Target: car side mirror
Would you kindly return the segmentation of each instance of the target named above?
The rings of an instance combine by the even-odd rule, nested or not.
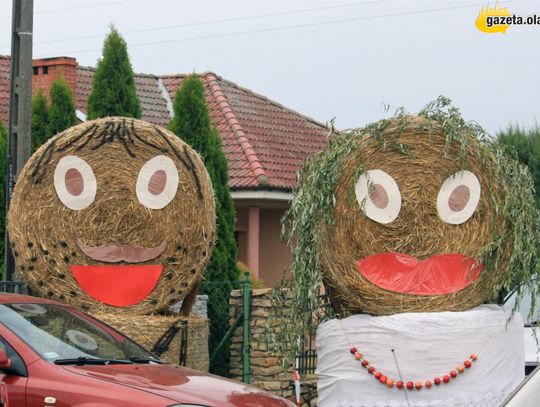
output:
[[[7,369],[11,368],[11,359],[7,357],[5,350],[1,349],[0,350],[0,369]]]

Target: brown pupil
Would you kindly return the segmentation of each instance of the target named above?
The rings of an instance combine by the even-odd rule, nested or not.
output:
[[[149,192],[154,195],[158,195],[162,193],[165,188],[167,180],[167,176],[165,170],[157,170],[152,176],[149,181],[148,188]]]
[[[470,189],[464,185],[460,185],[453,190],[449,198],[448,202],[449,208],[453,211],[458,212],[464,209],[470,198]]]
[[[77,335],[76,337],[79,342],[83,343],[87,343],[88,341],[89,340],[85,337],[81,335]]]
[[[382,185],[378,184],[375,184],[370,187],[370,191],[369,196],[371,200],[376,207],[380,209],[385,209],[388,204],[388,196],[386,191]]]
[[[65,177],[65,183],[67,191],[72,195],[77,196],[83,192],[84,188],[84,182],[82,174],[75,168],[71,168],[66,172]]]

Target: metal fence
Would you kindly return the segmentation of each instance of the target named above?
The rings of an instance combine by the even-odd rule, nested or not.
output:
[[[12,293],[21,294],[27,294],[27,290],[26,285],[24,282],[14,281],[0,281],[0,292]]]
[[[210,356],[210,364],[209,368],[210,372],[219,375],[226,377],[230,377],[230,357],[229,353],[230,345],[230,339],[226,334],[229,329],[229,311],[230,307],[229,302],[231,291],[238,288],[238,282],[232,282],[228,280],[216,281],[204,280],[198,293],[208,295],[207,306],[207,315],[209,326],[209,334],[208,349]]]
[[[230,377],[230,354],[231,338],[235,329],[242,324],[244,325],[244,331],[249,333],[249,318],[247,313],[240,315],[231,323],[230,318],[230,298],[232,290],[239,288],[233,286],[230,282],[224,281],[211,281],[206,283],[202,288],[204,293],[208,294],[208,309],[207,313],[210,331],[208,347],[210,356],[210,372],[216,374],[226,377]],[[251,290],[249,277],[249,273],[245,273],[243,281],[241,283],[245,299],[246,308],[249,313],[249,298]]]
[[[300,350],[297,357],[298,361],[298,373],[301,375],[313,374],[315,372],[317,364],[317,358],[315,338],[314,334],[307,333],[304,337],[300,339]],[[315,310],[310,310],[306,311],[306,318],[311,319],[308,322],[308,326],[318,326],[329,315],[334,315],[335,311],[331,305],[330,298],[327,294],[319,294],[319,301],[320,307]]]

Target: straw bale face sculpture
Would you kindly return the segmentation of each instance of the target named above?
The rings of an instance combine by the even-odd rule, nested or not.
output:
[[[440,127],[424,119],[409,117],[404,126],[396,120],[386,128],[381,137],[366,134],[358,143],[358,148],[342,159],[342,173],[335,186],[334,224],[321,224],[321,259],[325,280],[340,303],[349,309],[378,315],[399,312],[457,310],[468,309],[486,301],[496,281],[505,270],[506,262],[501,261],[497,270],[487,269],[479,258],[481,251],[492,240],[494,235],[502,234],[502,222],[495,208],[503,202],[505,184],[495,181],[494,156],[484,150],[479,141],[471,137],[463,144],[455,140],[448,143]]]
[[[214,197],[209,177],[197,153],[169,131],[139,120],[123,118],[106,118],[78,125],[54,137],[31,157],[18,178],[8,217],[8,225],[15,260],[32,291],[42,296],[60,300],[85,308],[143,313],[157,312],[184,298],[198,283],[212,250],[215,226]]]

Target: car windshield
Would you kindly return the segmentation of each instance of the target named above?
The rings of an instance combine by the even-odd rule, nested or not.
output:
[[[15,303],[0,305],[0,322],[6,326],[24,341],[44,359],[51,362],[95,360],[114,361],[150,361],[161,362],[159,359],[116,331],[73,312],[65,307],[49,304]]]

